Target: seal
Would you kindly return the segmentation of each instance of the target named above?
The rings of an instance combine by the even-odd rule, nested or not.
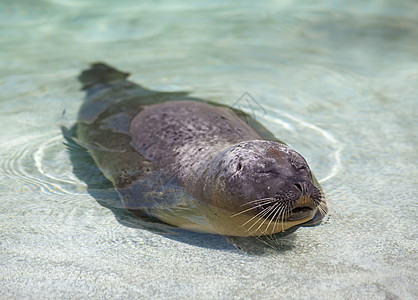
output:
[[[102,63],[96,63],[78,77],[87,96],[79,111],[74,140],[88,151],[105,177],[110,180],[121,197],[124,207],[136,216],[151,216],[171,225],[195,231],[221,234],[229,236],[260,236],[293,230],[299,226],[309,226],[319,224],[328,211],[324,194],[304,158],[297,152],[274,137],[270,132],[248,115],[238,110],[192,97],[183,92],[162,92],[149,90],[128,80],[128,74]]]

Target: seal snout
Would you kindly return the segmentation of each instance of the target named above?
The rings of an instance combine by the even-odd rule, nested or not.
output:
[[[313,224],[318,224],[326,212],[326,206],[322,192],[310,182],[293,182],[294,189],[298,191],[299,195],[298,199],[294,203],[291,210],[289,215],[286,220],[289,221],[297,221],[309,218],[311,221],[307,222],[306,225],[310,222]],[[312,220],[318,218],[318,220],[314,221]]]
[[[297,189],[302,195],[306,195],[309,191],[309,184],[306,182],[301,181],[293,183],[293,186],[297,188]]]
[[[289,221],[294,221],[304,219],[309,217],[313,215],[313,211],[316,209],[316,205],[311,197],[307,196],[301,196],[297,201],[290,212],[290,213],[287,219]]]
[[[313,218],[321,202],[321,194],[315,186],[310,182],[300,177],[296,177],[285,185],[275,196],[278,202],[283,202],[283,207],[287,208],[282,210],[285,212],[284,217],[284,221],[296,221]],[[264,205],[259,208],[264,210],[269,209]],[[277,204],[270,203],[269,207]]]

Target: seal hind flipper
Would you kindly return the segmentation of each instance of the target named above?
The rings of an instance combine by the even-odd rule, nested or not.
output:
[[[87,69],[81,72],[78,78],[82,85],[82,88],[86,93],[85,101],[79,111],[78,117],[78,121],[90,124],[94,123],[98,117],[110,107],[113,106],[111,115],[116,110],[124,114],[130,113],[135,114],[139,111],[142,106],[160,102],[183,99],[187,98],[189,93],[181,91],[177,92],[165,92],[155,91],[143,87],[127,79],[130,73],[120,71],[104,63],[94,63]],[[121,107],[115,108],[119,105]]]
[[[78,78],[82,85],[82,90],[86,90],[97,84],[102,84],[106,85],[110,84],[115,81],[124,80],[129,77],[130,73],[121,72],[114,68],[106,64],[100,62],[98,63],[93,63],[89,69],[85,70],[80,74]]]

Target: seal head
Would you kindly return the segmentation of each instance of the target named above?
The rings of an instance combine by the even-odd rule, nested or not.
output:
[[[242,232],[233,231],[233,235],[263,235],[276,233],[311,220],[318,214],[324,215],[326,211],[326,206],[323,194],[316,182],[305,159],[296,151],[285,145],[272,141],[254,140],[239,143],[219,152],[209,164],[196,183],[199,188],[200,194],[195,196],[209,204],[214,210],[216,215],[228,216],[233,221]],[[231,231],[231,227],[220,229],[225,220],[219,220],[220,226],[216,225],[219,231]]]

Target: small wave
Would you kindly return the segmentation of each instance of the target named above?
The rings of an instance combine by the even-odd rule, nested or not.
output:
[[[263,124],[272,131],[275,136],[281,139],[283,134],[278,135],[274,132],[278,130],[271,129],[278,126],[293,135],[297,135],[303,137],[303,139],[308,139],[308,146],[318,144],[323,145],[320,152],[316,149],[309,149],[322,156],[321,161],[325,161],[326,171],[323,170],[324,167],[320,168],[318,181],[322,183],[332,178],[338,174],[342,168],[341,157],[341,153],[343,149],[343,144],[339,141],[329,132],[311,123],[305,121],[300,118],[275,108],[269,108],[268,110],[260,111],[249,108],[240,107],[245,111],[251,114],[258,119],[261,119]],[[332,157],[332,161],[329,161],[329,157]],[[304,133],[308,130],[309,134]],[[287,143],[289,141],[283,140]]]
[[[49,133],[27,136],[23,136],[8,142],[8,149],[4,149],[5,157],[2,161],[2,169],[6,176],[24,184],[26,188],[37,189],[46,194],[71,194],[75,195],[86,194],[85,189],[85,184],[79,180],[73,175],[70,162],[63,143],[63,138],[61,134],[47,132]],[[16,185],[15,188],[21,188]]]

